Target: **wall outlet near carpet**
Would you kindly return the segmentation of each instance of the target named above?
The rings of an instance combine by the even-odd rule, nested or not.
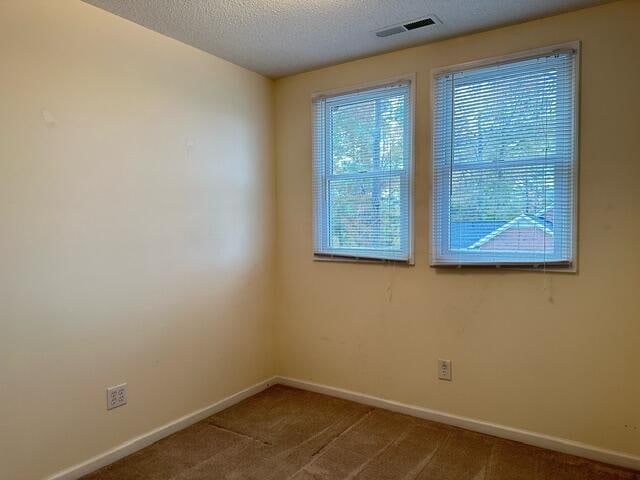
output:
[[[127,404],[127,385],[128,384],[124,383],[119,385],[110,387],[107,388],[107,411],[123,405]]]
[[[452,381],[451,366],[451,360],[438,359],[438,378],[441,380]]]

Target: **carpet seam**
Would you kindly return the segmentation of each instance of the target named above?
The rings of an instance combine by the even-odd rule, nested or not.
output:
[[[485,471],[485,473],[483,477],[483,480],[487,480],[491,466],[492,462],[492,459],[497,446],[497,442],[494,440],[492,443],[491,450],[488,456]]]
[[[356,476],[360,474],[371,462],[382,455],[386,451],[391,447],[397,445],[398,443],[406,438],[413,427],[414,426],[410,424],[404,431],[382,448],[379,450],[370,458],[362,464],[346,477],[346,480],[352,479]]]
[[[340,424],[344,420],[340,420],[329,425],[320,431],[296,445],[275,455],[273,459],[279,459],[285,457],[296,450],[298,448],[308,443],[321,436],[332,428]],[[313,457],[324,445],[322,445],[310,455]],[[332,441],[331,440],[336,437],[334,436],[328,441]],[[335,435],[339,435],[342,431],[339,433]]]
[[[259,443],[265,446],[272,446],[273,444],[269,442],[252,436],[241,432],[239,432],[229,428],[221,426],[210,421],[208,421],[207,424],[212,427],[220,430],[224,432],[230,433],[242,438],[248,439],[257,443]]]
[[[441,447],[449,438],[452,432],[448,431],[441,442],[440,441],[430,455],[426,457],[423,461],[418,463],[415,468],[402,477],[402,480],[415,480],[422,471],[427,467]]]
[[[371,409],[366,412],[356,421],[351,425],[332,438],[329,442],[319,448],[311,455],[311,459],[304,465],[287,478],[289,480],[295,477],[299,473],[303,471],[310,465],[316,461],[321,455],[323,451],[327,449],[341,437],[345,434],[350,431],[370,416],[375,409]]]
[[[417,472],[415,477],[413,478],[417,479],[426,469],[432,462],[442,447],[449,441],[453,434],[453,432],[447,432],[446,436],[443,440],[436,448],[429,459],[427,463]]]

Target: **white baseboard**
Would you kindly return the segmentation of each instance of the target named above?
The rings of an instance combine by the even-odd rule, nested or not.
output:
[[[273,377],[225,398],[209,406],[186,415],[149,432],[145,433],[96,456],[86,461],[66,469],[47,478],[47,480],[75,480],[102,467],[112,463],[154,443],[163,438],[187,427],[235,404],[253,395],[262,391],[278,382]]]
[[[599,448],[591,445],[529,431],[523,430],[416,406],[401,403],[360,393],[297,379],[285,377],[275,377],[275,383],[324,394],[416,417],[459,427],[469,430],[507,439],[539,447],[585,458],[609,464],[636,470],[640,470],[640,457],[620,452]]]
[[[292,378],[276,376],[261,382],[204,408],[186,415],[167,424],[132,439],[88,460],[50,476],[45,480],[74,480],[127,456],[161,439],[231,406],[275,384],[285,385],[332,396],[412,416],[455,426],[535,446],[578,456],[631,469],[640,470],[640,457],[620,452],[603,449],[586,444],[565,439],[491,423],[416,406],[406,404],[343,389]]]

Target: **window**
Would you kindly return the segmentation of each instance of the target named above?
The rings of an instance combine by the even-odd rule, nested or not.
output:
[[[314,143],[313,147],[315,239],[314,250],[316,257],[334,257],[411,262],[412,239],[411,234],[412,146],[412,109],[410,80],[338,95],[321,95],[314,98]]]
[[[434,111],[432,265],[543,265],[574,266],[575,262],[576,157],[575,152],[576,66],[576,50],[572,48],[522,56],[493,64],[442,70],[434,75]]]

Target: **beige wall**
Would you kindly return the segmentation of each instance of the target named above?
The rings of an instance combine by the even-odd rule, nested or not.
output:
[[[276,330],[280,374],[595,445],[638,455],[640,451],[640,248],[640,154],[638,149],[640,2],[630,0],[405,50],[285,78],[276,83],[276,131],[278,222],[278,310]],[[430,172],[430,69],[573,40],[582,40],[579,251],[579,274],[549,274],[487,270],[436,270],[428,267]],[[412,267],[316,262],[312,260],[310,101],[312,92],[352,86],[417,71],[416,150],[416,266]],[[436,358],[453,359],[453,383],[436,381]]]
[[[274,126],[272,81],[77,1],[22,0],[0,2],[0,400],[0,479],[36,480],[88,458],[277,373],[640,455],[640,304],[637,292],[640,281],[640,204],[638,147],[640,2],[630,0],[323,69],[278,80]],[[430,137],[430,68],[573,40],[582,40],[580,199],[580,272],[576,275],[477,270],[445,271],[428,268],[428,237]],[[417,72],[416,151],[416,267],[312,262],[311,250],[310,93],[350,86]],[[128,381],[130,404],[110,412],[105,411],[105,387]],[[454,382],[446,384],[435,379],[436,358],[453,359]],[[278,163],[274,169],[274,134]]]
[[[0,1],[0,478],[4,480],[36,480],[81,461],[273,375],[272,310],[274,187],[272,81],[76,0]],[[129,386],[129,405],[109,412],[105,411],[105,387],[127,381]],[[46,124],[42,111],[50,112],[56,125]]]

